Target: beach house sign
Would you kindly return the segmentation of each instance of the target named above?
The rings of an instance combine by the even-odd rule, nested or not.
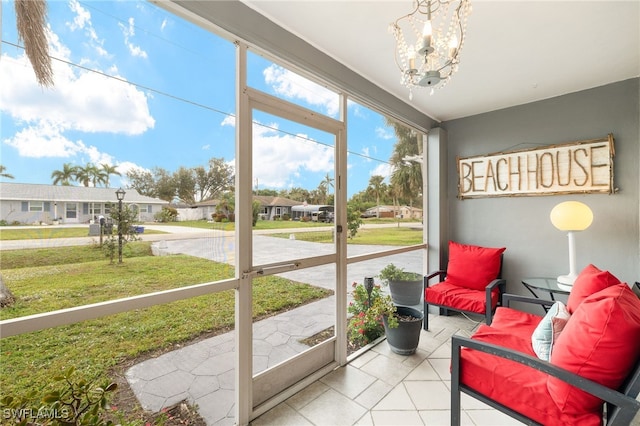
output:
[[[458,198],[469,198],[507,196],[531,196],[576,193],[613,193],[613,170],[614,144],[613,135],[609,134],[606,138],[580,141],[538,148],[457,159],[458,185]]]

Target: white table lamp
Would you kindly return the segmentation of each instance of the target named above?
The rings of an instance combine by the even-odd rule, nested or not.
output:
[[[550,214],[550,219],[553,225],[560,230],[567,231],[569,246],[569,274],[559,276],[557,279],[560,287],[570,290],[577,276],[575,256],[575,241],[574,232],[587,229],[591,224],[593,220],[593,214],[590,208],[586,205],[580,202],[574,201],[567,201],[558,204],[552,210]]]

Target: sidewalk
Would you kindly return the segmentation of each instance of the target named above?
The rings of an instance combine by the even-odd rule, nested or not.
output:
[[[235,339],[234,332],[229,332],[137,364],[126,371],[126,378],[143,408],[155,412],[186,399],[197,406],[199,413],[209,425],[230,425],[234,423],[234,407]],[[254,351],[253,364],[254,374],[271,367],[308,348],[301,340],[322,331],[334,324],[335,300],[333,296],[254,323],[253,347]],[[261,236],[254,236],[254,257],[257,263],[266,263],[323,254],[334,250],[330,245]],[[218,237],[162,241],[166,253],[185,253],[213,260],[233,262],[233,238],[227,239]],[[348,280],[361,282],[364,276],[374,274],[389,262],[408,268],[412,265],[422,265],[419,251],[355,264],[348,267]],[[335,290],[335,271],[331,265],[280,274],[284,277]],[[350,256],[381,250],[389,247],[352,245],[348,247]]]

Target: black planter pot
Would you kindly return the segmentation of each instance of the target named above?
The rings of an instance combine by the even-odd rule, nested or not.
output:
[[[393,280],[389,281],[389,290],[394,304],[404,306],[414,306],[422,303],[423,291],[423,278],[416,279],[418,280],[407,281]]]
[[[402,306],[397,306],[398,315],[408,315],[414,317],[415,321],[399,321],[399,325],[396,329],[388,327],[387,318],[383,316],[383,321],[388,344],[393,352],[402,355],[409,355],[414,354],[417,348],[422,327],[422,321],[424,316],[422,312],[414,308]]]

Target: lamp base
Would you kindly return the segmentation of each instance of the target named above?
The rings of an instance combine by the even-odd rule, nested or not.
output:
[[[569,291],[571,290],[574,282],[577,277],[577,275],[573,274],[570,274],[566,275],[562,275],[557,277],[558,288]]]

